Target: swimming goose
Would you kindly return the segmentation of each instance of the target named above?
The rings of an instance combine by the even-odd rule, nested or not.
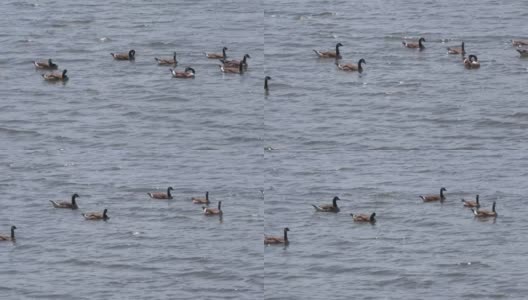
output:
[[[444,191],[448,191],[443,186],[440,190],[440,194],[438,195],[422,195],[418,196],[425,202],[440,201],[446,200],[445,199],[445,197],[443,193]]]
[[[191,199],[194,204],[206,204],[208,205],[210,203],[209,198],[209,192],[207,191],[205,195],[205,198],[197,197],[192,197]]]
[[[154,57],[156,58],[153,58],[157,61],[158,65],[177,65],[176,52],[173,53],[173,58],[166,58],[166,59]]]
[[[63,81],[68,80],[68,76],[66,75],[67,71],[65,68],[62,72],[55,72],[43,74],[42,75],[43,78],[48,81]]]
[[[465,55],[465,51],[464,42],[462,42],[461,45],[461,47],[447,47],[448,53],[449,54],[456,54]]]
[[[174,78],[194,78],[195,76],[195,71],[193,68],[189,67],[188,67],[186,68],[185,68],[184,72],[180,72],[173,69],[169,69],[171,73]]]
[[[227,47],[223,47],[222,52],[222,54],[216,53],[205,53],[206,57],[210,59],[221,59],[226,60],[227,56],[225,51],[229,49]]]
[[[362,65],[363,63],[366,64],[365,60],[362,57],[358,62],[358,64],[349,64],[351,63],[345,64],[339,64],[337,58],[335,63],[336,65],[340,70],[354,72],[354,71],[358,71],[360,74],[363,70]]]
[[[342,200],[337,196],[336,195],[333,199],[332,204],[325,204],[317,206],[312,204],[316,211],[321,212],[332,212],[336,213],[340,211],[340,210],[337,205],[337,201],[340,200]]]
[[[71,202],[65,201],[56,201],[50,200],[51,204],[52,202],[53,207],[58,208],[77,209],[78,209],[77,203],[76,202],[76,198],[80,196],[76,193],[74,194],[73,194],[71,198]]]
[[[516,49],[517,53],[518,51],[520,55],[522,57],[528,57],[528,49]]]
[[[107,215],[107,209],[103,209],[105,210],[101,213],[102,212],[92,212],[84,213],[82,214],[85,219],[88,220],[105,220],[105,221],[110,218]]]
[[[209,208],[205,206],[202,206],[203,211],[204,215],[216,215],[223,214],[222,210],[221,209],[221,205],[222,201],[219,201],[218,204],[218,208]]]
[[[173,190],[172,186],[167,188],[167,193],[161,192],[152,192],[146,193],[151,197],[149,198],[156,199],[173,199],[172,195],[171,194],[171,190]]]
[[[250,58],[249,54],[245,54],[242,60],[241,61],[237,60],[228,60],[220,59],[220,60],[224,66],[225,67],[231,67],[238,68],[240,64],[243,64],[246,69],[247,69],[248,66],[247,59]]]
[[[464,207],[474,207],[479,208],[480,206],[479,200],[479,196],[477,193],[476,198],[473,202],[473,200],[468,200],[462,199],[460,200],[464,203]]]
[[[41,69],[54,70],[58,68],[58,65],[52,62],[52,61],[51,57],[47,62],[39,62],[35,61],[33,62],[36,68]]]
[[[368,222],[372,223],[376,222],[375,215],[376,217],[376,213],[375,212],[369,215],[367,214],[350,214],[355,222]]]
[[[421,50],[425,49],[423,42],[427,41],[424,39],[426,38],[421,37],[418,42],[419,43],[413,42],[402,41],[402,43],[405,47],[413,49],[417,49],[417,48]]]
[[[469,69],[473,69],[480,68],[480,63],[476,55],[469,55],[468,58],[464,58],[463,62],[465,67]]]
[[[478,207],[475,211],[475,209],[472,209],[473,213],[474,213],[475,217],[483,218],[492,217],[497,217],[498,215],[495,210],[496,202],[493,202],[492,209],[491,211],[487,210],[479,210]]]
[[[219,65],[221,72],[226,73],[243,74],[244,70],[243,71],[244,66],[245,65],[241,64],[237,67],[227,67],[223,65]]]
[[[11,235],[9,236],[4,235],[0,235],[0,241],[15,241],[15,229],[17,229],[17,227],[15,226],[11,226]]]
[[[320,51],[313,49],[314,52],[321,58],[341,58],[339,47],[344,46],[340,43],[337,43],[335,52],[333,51]]]
[[[527,46],[528,44],[528,40],[512,40],[512,45],[515,46]]]
[[[283,237],[273,236],[264,236],[264,244],[268,244],[266,245],[273,244],[288,244],[289,242],[288,238],[287,233],[289,230],[289,228],[287,227],[283,229],[284,234]]]
[[[272,79],[270,76],[266,76],[265,79],[264,85],[264,89],[267,91],[269,90],[268,85],[268,81]]]
[[[115,60],[134,60],[135,58],[135,50],[131,49],[128,53],[110,53]]]

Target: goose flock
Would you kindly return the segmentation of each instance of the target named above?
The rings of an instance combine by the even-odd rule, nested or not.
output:
[[[248,68],[248,60],[252,57],[245,53],[241,60],[227,60],[228,47],[223,47],[221,53],[205,53],[205,58],[218,60],[220,71],[224,73],[243,74]],[[340,63],[342,56],[340,49],[344,45],[339,42],[335,46],[335,51],[321,50],[313,50],[318,58],[330,58],[335,60],[336,67],[340,70],[348,72],[363,72],[363,66],[367,61],[363,58],[359,59],[357,64],[349,63]],[[46,72],[41,74],[44,80],[52,82],[68,81],[67,69],[58,72],[59,66],[50,58],[45,61],[33,61],[35,68]],[[460,55],[465,69],[480,69],[480,62],[475,54],[466,54],[465,43],[461,42],[460,47],[447,47],[447,53],[453,55]],[[496,211],[496,202],[492,203],[491,210],[480,209],[479,194],[474,200],[462,199],[463,207],[470,208],[475,218],[496,218],[498,215]],[[192,204],[201,204],[202,213],[206,216],[223,216],[222,206],[222,201],[218,201],[216,208],[210,206],[209,192],[206,192],[205,197],[194,197],[190,199]],[[69,201],[58,201],[50,200],[53,207],[59,209],[68,209],[75,210],[79,208],[76,200],[81,197],[75,192]],[[281,244],[289,244],[288,234],[290,230],[287,226],[283,231],[283,236],[264,235],[264,244],[268,245]],[[341,211],[336,202],[342,199],[335,195],[331,204],[312,205],[316,212],[327,213],[337,213]],[[194,68],[187,66],[181,71],[171,68],[169,70],[173,78],[190,79],[195,78],[196,72]],[[359,223],[376,223],[376,212],[359,214],[349,213],[353,221]],[[109,210],[104,207],[103,211],[81,213],[84,219],[94,221],[101,220],[106,221],[110,218],[107,214]],[[512,45],[521,57],[528,57],[528,40],[511,40]],[[444,193],[448,189],[441,187],[439,194],[419,195],[423,202],[442,202],[446,200]],[[117,53],[109,53],[115,61],[134,61],[136,56],[136,51],[132,49],[127,52]],[[175,198],[170,192],[175,189],[168,187],[166,192],[151,192],[146,194],[153,200],[170,200]],[[425,50],[425,38],[421,37],[416,41],[402,41],[403,47],[420,51]],[[173,56],[166,58],[154,57],[154,61],[159,65],[177,67],[177,53],[173,51]],[[0,241],[15,241],[15,231],[17,227],[13,225],[9,235],[0,235]],[[268,93],[271,76],[264,76],[264,89]]]

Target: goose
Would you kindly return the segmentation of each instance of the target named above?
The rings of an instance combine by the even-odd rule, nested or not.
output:
[[[105,220],[105,221],[110,218],[107,215],[107,209],[105,208],[103,212],[92,212],[84,213],[82,214],[85,219],[88,220]]]
[[[194,204],[210,204],[209,197],[209,192],[207,191],[205,195],[205,198],[197,197],[192,197],[191,199]]]
[[[221,205],[222,201],[219,201],[218,203],[218,207],[216,208],[209,208],[205,206],[202,206],[203,211],[204,215],[219,215],[223,214],[222,210],[221,209]]]
[[[17,229],[17,227],[15,226],[11,226],[11,235],[9,236],[4,235],[0,235],[0,241],[15,241],[15,229]]]
[[[513,46],[527,46],[528,44],[528,40],[513,40],[511,41]]]
[[[402,41],[402,43],[405,47],[413,49],[418,49],[422,50],[426,48],[425,47],[422,43],[426,41],[425,38],[421,37],[417,43],[416,42],[412,42]]]
[[[518,51],[520,55],[522,57],[528,57],[528,49],[516,49],[517,53]]]
[[[376,213],[375,212],[369,215],[367,214],[350,214],[355,222],[368,222],[372,223],[376,222],[375,215],[376,217]]]
[[[464,61],[464,66],[469,69],[473,69],[480,68],[480,63],[476,55],[469,55],[468,58],[464,58],[463,63]]]
[[[313,49],[313,51],[317,54],[319,58],[341,58],[339,47],[344,46],[340,43],[337,43],[336,45],[335,52],[333,51],[321,51]]]
[[[227,47],[223,47],[222,52],[222,54],[216,53],[205,53],[206,57],[210,59],[221,59],[226,60],[227,56],[225,51],[229,49]]]
[[[264,244],[268,245],[273,244],[288,244],[289,242],[287,234],[288,231],[290,231],[288,227],[285,227],[283,231],[284,233],[283,237],[273,236],[264,236]]]
[[[226,73],[243,74],[244,70],[243,71],[244,66],[245,65],[241,64],[237,67],[226,67],[223,65],[219,65],[221,72]]]
[[[171,192],[173,189],[172,187],[168,187],[167,189],[167,193],[161,192],[152,192],[146,193],[153,199],[173,199]]]
[[[156,58],[153,58],[157,61],[158,65],[177,65],[176,52],[173,53],[173,58],[166,58],[166,59],[154,57]]]
[[[342,200],[337,196],[335,196],[332,201],[332,204],[325,204],[317,206],[312,204],[316,211],[321,212],[331,212],[336,213],[340,211],[340,210],[337,205],[337,201],[340,200]]]
[[[65,68],[62,72],[54,72],[50,73],[42,74],[42,77],[47,81],[63,81],[68,80],[68,76],[66,75],[67,71]]]
[[[493,217],[497,217],[498,215],[495,209],[496,205],[496,202],[493,202],[492,208],[491,212],[490,210],[485,210],[473,209],[472,207],[472,210],[474,214],[475,217],[482,218]]]
[[[131,49],[128,53],[110,53],[112,57],[116,60],[134,60],[135,58],[135,50]]]
[[[71,198],[71,202],[65,201],[56,201],[50,200],[51,204],[52,202],[53,207],[58,208],[77,209],[78,209],[77,203],[76,202],[76,198],[80,196],[76,193],[74,194],[73,194]]]
[[[58,65],[52,62],[52,60],[51,58],[47,60],[49,61],[36,62],[38,61],[33,61],[34,64],[37,69],[41,69],[54,70],[58,68]]]
[[[480,206],[479,200],[479,196],[477,193],[476,198],[473,202],[473,200],[468,200],[462,199],[460,200],[464,203],[464,207],[474,207],[479,208]]]
[[[264,89],[267,91],[269,90],[268,85],[268,81],[272,79],[270,76],[266,76],[265,79],[264,85]]]
[[[366,64],[365,60],[362,57],[358,62],[358,64],[349,64],[351,63],[345,64],[339,64],[337,59],[335,63],[336,65],[340,70],[353,72],[357,71],[360,73],[363,71],[362,64]]]
[[[241,61],[237,60],[228,60],[220,59],[220,60],[224,66],[225,67],[235,67],[235,68],[239,67],[240,64],[243,64],[246,69],[248,66],[247,59],[250,58],[251,58],[249,54],[245,54],[242,60]]]
[[[195,76],[195,71],[194,69],[190,67],[186,67],[184,71],[183,72],[177,71],[173,69],[169,69],[171,73],[174,78],[194,78]]]
[[[461,44],[461,47],[447,47],[448,52],[446,53],[451,54],[457,54],[464,55],[465,53],[465,45],[463,41]]]
[[[448,191],[443,186],[440,190],[440,194],[438,195],[420,195],[419,197],[425,202],[440,201],[444,201],[445,199],[445,197],[443,193],[444,191]]]

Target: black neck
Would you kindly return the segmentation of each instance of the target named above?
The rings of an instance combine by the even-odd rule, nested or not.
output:
[[[171,196],[171,190],[169,187],[167,190],[167,194],[170,199]]]
[[[422,43],[422,39],[420,39],[419,42],[419,48],[424,48],[423,44]]]
[[[221,201],[219,201],[218,204],[218,210],[222,209],[221,208]]]
[[[264,88],[266,90],[268,90],[268,79],[267,78],[265,79]]]
[[[209,196],[208,198],[209,194],[208,191],[207,193],[206,191],[206,200],[209,201]]]
[[[336,45],[336,57],[338,57],[340,53],[339,49],[339,45]]]
[[[221,50],[223,51],[223,58],[225,61],[226,57],[226,50],[225,49]]]
[[[443,191],[443,189],[441,189],[440,192],[440,197],[443,198],[444,198]]]
[[[14,240],[15,238],[15,231],[14,233],[15,229],[13,228],[11,228],[11,239]]]
[[[333,199],[333,207],[336,208],[337,208],[337,199]]]
[[[244,55],[242,62],[243,63],[245,64],[246,62],[247,56]]]
[[[284,241],[287,242],[288,240],[287,234],[287,230],[284,230]]]

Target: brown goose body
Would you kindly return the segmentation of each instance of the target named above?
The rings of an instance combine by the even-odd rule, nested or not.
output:
[[[221,209],[221,205],[222,201],[219,201],[218,203],[218,207],[216,208],[210,208],[203,206],[202,207],[204,215],[218,215],[223,214],[223,211]]]
[[[177,65],[176,52],[174,52],[172,58],[154,58],[158,64],[159,65]]]
[[[336,65],[340,70],[352,72],[356,72],[356,71],[360,73],[364,71],[363,70],[362,64],[366,64],[365,60],[362,57],[358,62],[358,64],[349,64],[351,63],[345,64],[339,64],[337,60],[336,61]]]
[[[158,199],[162,200],[169,199],[173,199],[171,192],[173,189],[172,187],[168,187],[166,193],[162,192],[150,192],[146,194],[152,199]]]
[[[245,65],[241,64],[237,67],[227,67],[224,65],[219,65],[221,72],[225,73],[242,74],[244,73],[244,66]]]
[[[112,57],[116,60],[134,60],[135,58],[135,50],[131,49],[128,53],[110,53]]]
[[[102,212],[92,212],[84,213],[82,214],[85,219],[88,220],[108,220],[109,218],[107,215],[107,209],[103,209],[105,210]]]
[[[317,206],[312,204],[312,205],[316,211],[321,212],[329,212],[336,213],[340,211],[339,207],[337,205],[337,201],[341,199],[340,198],[336,196],[335,196],[332,201],[332,204],[325,204]]]
[[[191,199],[194,204],[210,204],[209,197],[209,193],[207,190],[205,197],[206,198],[198,197],[192,197]]]
[[[47,81],[64,81],[68,79],[68,76],[66,75],[67,71],[65,68],[62,72],[54,72],[50,73],[42,74],[42,77]]]
[[[492,209],[493,210],[480,210],[479,208],[475,209],[472,209],[474,216],[478,218],[484,218],[497,217],[498,215],[495,209],[496,203],[497,202],[493,202]]]
[[[217,53],[205,53],[206,57],[210,59],[222,59],[226,60],[227,58],[226,52],[228,49],[227,47],[223,47],[222,52],[221,54]]]
[[[313,49],[313,50],[319,58],[335,58],[339,59],[343,57],[341,57],[339,47],[344,46],[340,43],[337,43],[336,46],[335,51],[321,51]]]
[[[376,213],[371,213],[373,214],[350,214],[352,217],[354,222],[358,222],[363,223],[367,222],[372,223],[376,222],[375,215],[376,217]]]
[[[475,200],[469,200],[461,199],[461,201],[465,204],[462,206],[467,207],[474,207],[479,208],[480,206],[479,200],[479,196],[477,193]]]
[[[0,235],[0,241],[15,241],[15,229],[17,229],[17,227],[15,226],[11,226],[11,233],[8,237],[8,235]]]
[[[283,237],[275,236],[264,236],[264,244],[268,245],[279,244],[288,244],[289,242],[288,238],[287,233],[289,230],[290,229],[286,227],[285,229],[284,227],[284,232]]]
[[[448,52],[448,54],[452,54],[465,55],[465,45],[463,41],[460,47],[449,47],[447,48]]]
[[[224,66],[224,67],[237,68],[242,64],[243,64],[245,69],[246,68],[248,67],[247,59],[250,58],[249,54],[245,54],[242,60],[225,60],[221,59],[221,61]]]
[[[424,41],[425,43],[425,38],[421,37],[418,42],[412,42],[402,41],[402,44],[406,47],[412,49],[418,49],[422,50],[426,48],[425,47],[423,44]]]
[[[436,195],[422,195],[418,196],[425,202],[442,201],[446,200],[445,199],[445,197],[443,193],[445,191],[447,191],[443,186],[440,190],[440,194]]]
[[[169,69],[171,73],[174,78],[182,78],[187,79],[196,77],[195,76],[195,71],[193,68],[189,67],[187,67],[183,72],[174,70],[175,69]]]
[[[512,45],[515,46],[528,46],[528,40],[512,40]]]
[[[39,62],[35,61],[33,62],[36,68],[39,69],[53,70],[58,69],[58,65],[52,62],[52,59],[48,59],[48,61],[43,61]]]
[[[76,194],[73,194],[71,198],[71,202],[69,201],[56,201],[50,200],[54,208],[74,209],[78,209],[78,207],[76,202],[76,198],[80,196],[79,195],[75,193]]]

